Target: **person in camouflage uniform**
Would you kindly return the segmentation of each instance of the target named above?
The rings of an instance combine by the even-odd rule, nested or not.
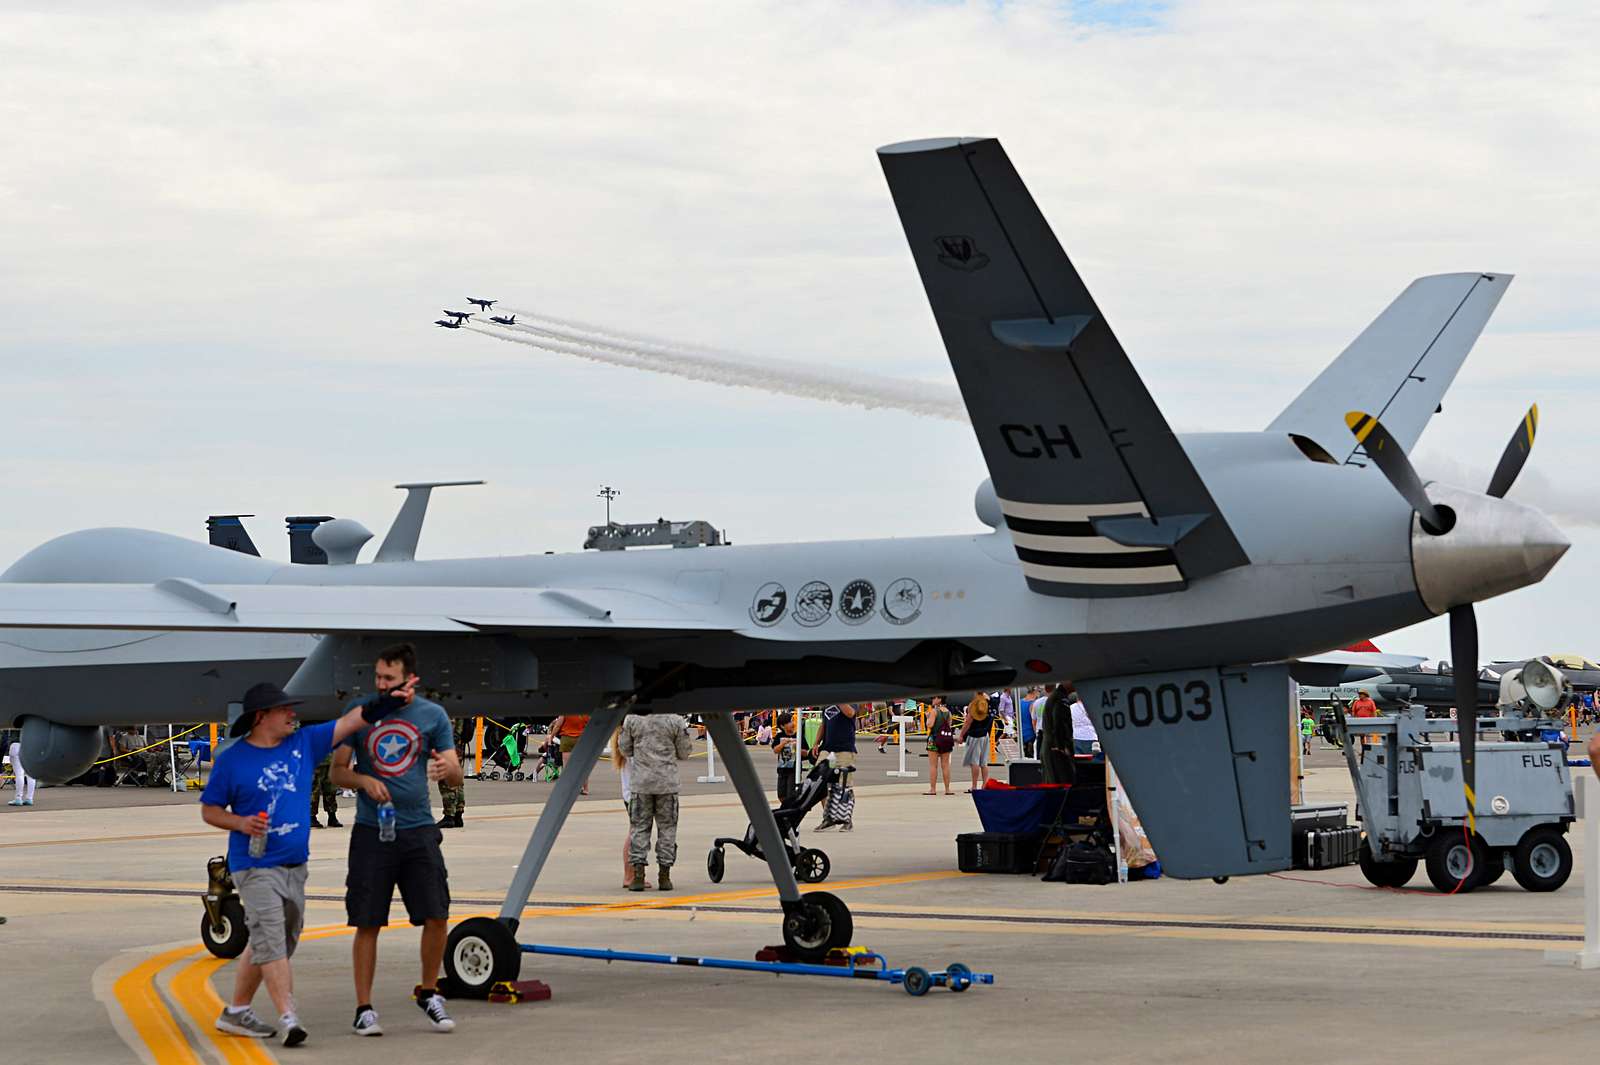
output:
[[[443,809],[443,813],[435,826],[441,828],[464,828],[463,814],[466,808],[464,778],[462,784],[457,786],[450,786],[441,781],[439,787]],[[455,719],[453,723],[454,740],[458,751],[463,750],[467,738],[466,719]]]
[[[337,789],[333,784],[330,777],[330,757],[322,761],[315,769],[311,787],[311,828],[324,828],[322,821],[318,821],[319,802],[327,814],[327,827],[334,828],[343,827],[336,815],[337,807]]]
[[[693,748],[686,719],[674,714],[644,715],[630,714],[625,718],[617,737],[618,748],[627,759],[631,797],[629,805],[630,833],[629,855],[633,877],[628,890],[645,891],[645,870],[654,823],[660,891],[674,890],[669,871],[675,860],[680,788],[678,762],[691,756]]]

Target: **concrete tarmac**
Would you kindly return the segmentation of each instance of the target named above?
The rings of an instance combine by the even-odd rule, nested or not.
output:
[[[193,794],[158,803],[128,789],[44,789],[33,809],[0,808],[0,945],[10,989],[1,1043],[8,1061],[233,1063],[322,1059],[351,1063],[502,1057],[628,1063],[645,1060],[743,1061],[759,1056],[806,1055],[917,1062],[983,1059],[1124,1061],[1365,1062],[1382,1058],[1567,1061],[1583,1055],[1582,1031],[1599,1016],[1600,974],[1546,964],[1543,951],[1582,943],[1582,875],[1554,894],[1527,894],[1511,879],[1454,899],[1434,894],[1420,871],[1409,891],[1370,890],[1356,868],[1231,880],[1227,885],[1167,880],[1102,887],[1048,884],[1029,877],[958,874],[953,836],[980,828],[969,797],[922,795],[922,782],[874,783],[896,760],[863,749],[855,832],[804,833],[834,864],[827,884],[855,913],[856,943],[881,950],[896,966],[962,963],[996,975],[995,985],[913,999],[889,984],[526,956],[523,973],[553,986],[552,1001],[509,1005],[454,1001],[455,1034],[432,1034],[408,996],[417,978],[417,932],[400,923],[382,936],[376,1001],[387,1034],[379,1040],[353,1037],[348,932],[342,907],[346,831],[314,833],[307,935],[295,960],[297,998],[311,1041],[295,1050],[220,1035],[209,1024],[232,986],[233,966],[210,958],[198,941],[206,859],[224,849],[224,836],[200,823]],[[612,768],[603,764],[566,827],[521,928],[524,941],[746,958],[780,937],[777,901],[763,865],[730,850],[723,883],[709,883],[703,861],[712,836],[741,834],[746,821],[728,785],[689,785],[683,805],[676,893],[621,891],[625,823]],[[456,918],[495,911],[550,785],[468,782],[467,829],[445,833]],[[1350,801],[1348,776],[1320,742],[1306,781],[1308,801]],[[770,755],[757,753],[759,769],[772,780]]]

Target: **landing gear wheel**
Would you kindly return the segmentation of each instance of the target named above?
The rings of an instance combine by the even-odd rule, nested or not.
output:
[[[795,860],[794,871],[797,879],[805,883],[820,883],[826,879],[831,869],[830,860],[824,852],[813,848],[805,848],[800,851]]]
[[[947,981],[949,989],[953,992],[963,992],[971,985],[973,981],[971,969],[962,963],[952,963],[947,968]]]
[[[1520,886],[1529,891],[1542,892],[1555,891],[1565,884],[1571,872],[1573,862],[1570,848],[1563,834],[1551,827],[1541,826],[1526,833],[1513,852],[1513,874]]]
[[[913,966],[905,970],[903,981],[904,988],[908,994],[914,997],[920,997],[927,992],[932,983],[932,979],[928,971],[920,967]]]
[[[782,928],[785,945],[792,953],[806,961],[822,961],[832,948],[849,946],[853,933],[853,924],[849,910],[842,900],[828,892],[812,892],[805,895],[796,903],[787,905]]]
[[[1474,837],[1470,846],[1460,831],[1452,828],[1438,831],[1427,852],[1425,862],[1427,874],[1434,887],[1442,893],[1467,893],[1479,886],[1488,862],[1487,849],[1479,838]]]
[[[509,926],[495,918],[475,917],[463,922],[452,931],[448,939],[444,959],[445,971],[457,993],[465,997],[486,998],[495,983],[515,980],[519,977],[522,953]]]
[[[723,879],[725,868],[725,852],[721,846],[713,846],[708,853],[706,865],[709,879],[714,883],[720,883]]]
[[[1505,853],[1501,851],[1489,851],[1483,872],[1476,885],[1477,888],[1487,887],[1499,880],[1506,870]]]
[[[1416,859],[1403,857],[1385,861],[1378,861],[1373,854],[1367,840],[1362,840],[1359,851],[1359,863],[1361,871],[1368,881],[1375,886],[1389,888],[1399,888],[1405,886],[1414,876],[1418,864]]]
[[[246,947],[248,938],[244,909],[241,901],[236,895],[223,900],[220,907],[220,927],[214,929],[208,914],[202,914],[201,938],[208,951],[218,958],[230,959],[238,957]]]

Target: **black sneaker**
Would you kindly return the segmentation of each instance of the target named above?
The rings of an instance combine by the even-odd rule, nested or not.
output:
[[[452,1032],[455,1027],[455,1022],[448,1014],[445,1007],[445,998],[435,991],[418,999],[418,1004],[425,1014],[433,1030],[445,1033]]]
[[[363,1006],[357,1010],[353,1026],[354,1033],[359,1036],[383,1036],[383,1031],[379,1023],[377,1011],[370,1006]]]

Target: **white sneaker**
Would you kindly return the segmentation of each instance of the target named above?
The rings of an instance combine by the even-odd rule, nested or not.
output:
[[[358,1010],[356,1014],[353,1029],[354,1033],[360,1036],[381,1036],[384,1032],[379,1024],[377,1011],[369,1006]]]

